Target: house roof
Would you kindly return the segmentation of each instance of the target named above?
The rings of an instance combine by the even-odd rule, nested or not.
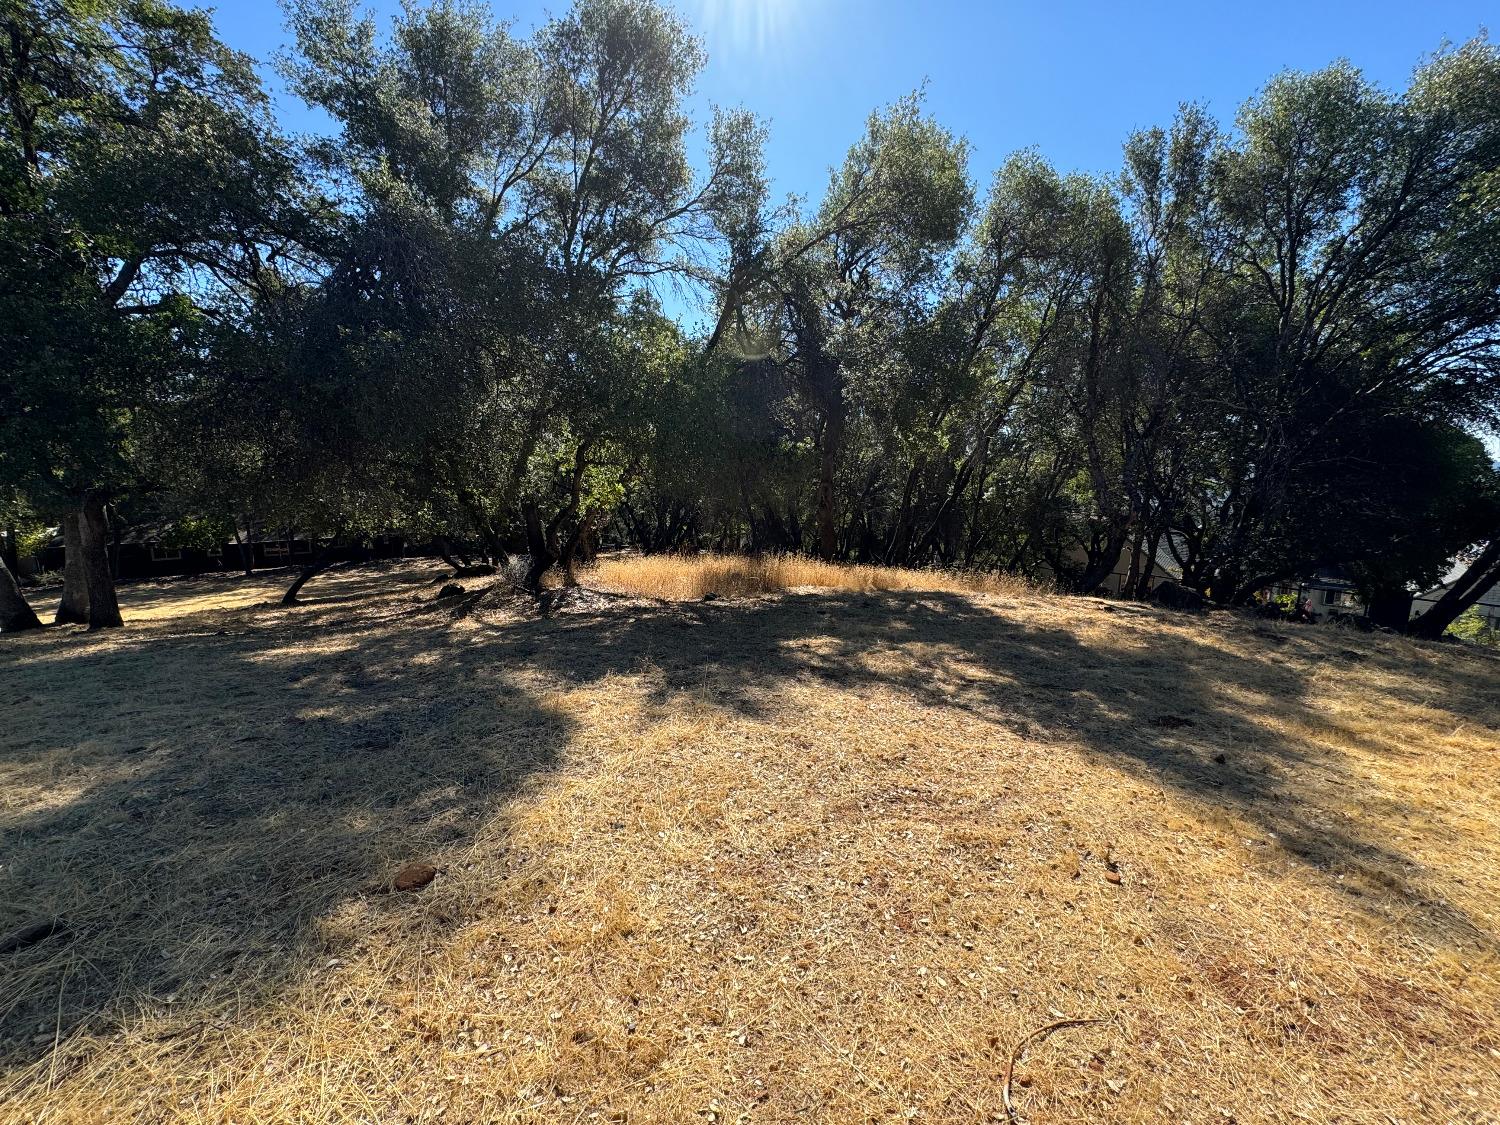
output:
[[[1178,546],[1178,554],[1185,554],[1186,552],[1181,536],[1177,533],[1169,531],[1158,544],[1154,558],[1154,565],[1174,580],[1180,580],[1182,576],[1182,568],[1172,550],[1172,542],[1176,542]]]
[[[1462,570],[1438,586],[1415,596],[1414,600],[1424,602],[1434,602],[1443,597],[1461,574]],[[1500,584],[1496,584],[1481,594],[1474,604],[1482,606],[1500,608]]]

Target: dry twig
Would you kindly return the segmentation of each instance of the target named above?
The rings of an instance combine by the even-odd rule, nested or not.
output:
[[[1066,1028],[1107,1022],[1106,1018],[1078,1018],[1060,1020],[1034,1030],[1021,1037],[1012,1048],[1007,1062],[1002,1090],[1003,1103],[1009,1120],[1017,1123],[1020,1119],[1012,1102],[1011,1089],[1015,1066],[1026,1046],[1032,1042],[1044,1039],[1055,1031]]]

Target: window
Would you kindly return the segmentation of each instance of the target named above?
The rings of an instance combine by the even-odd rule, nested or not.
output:
[[[287,545],[283,542],[268,542],[262,545],[263,555],[267,558],[279,558],[287,556],[288,552]]]
[[[152,561],[178,561],[183,557],[180,548],[166,547],[153,542],[150,547]]]
[[[1329,607],[1352,608],[1357,605],[1354,592],[1349,590],[1323,589],[1322,594],[1322,604]]]

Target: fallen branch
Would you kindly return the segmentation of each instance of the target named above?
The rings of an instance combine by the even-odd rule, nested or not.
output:
[[[1081,1018],[1077,1019],[1063,1019],[1034,1030],[1021,1037],[1012,1048],[1005,1070],[1002,1092],[1002,1097],[1008,1120],[1014,1123],[1021,1121],[1012,1101],[1011,1090],[1015,1067],[1023,1051],[1031,1042],[1044,1039],[1055,1031],[1067,1028],[1108,1022],[1107,1018]]]

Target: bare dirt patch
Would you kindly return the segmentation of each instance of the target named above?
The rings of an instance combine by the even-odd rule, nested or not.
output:
[[[125,598],[132,629],[103,635],[54,629],[0,644],[0,936],[49,918],[66,925],[0,961],[0,1119],[23,1121],[1005,1121],[1001,1084],[1014,1044],[1058,1019],[1100,1019],[1033,1043],[1015,1067],[1012,1098],[1029,1121],[1486,1121],[1499,1101],[1500,676],[1482,652],[1306,628],[1275,630],[1220,613],[1190,619],[1155,610],[1106,613],[1097,601],[911,585],[660,600],[618,581],[612,597],[568,597],[544,615],[501,597],[462,617],[436,604],[435,567],[407,564],[320,578],[293,610],[187,583]],[[422,886],[393,890],[408,870],[422,870]]]

